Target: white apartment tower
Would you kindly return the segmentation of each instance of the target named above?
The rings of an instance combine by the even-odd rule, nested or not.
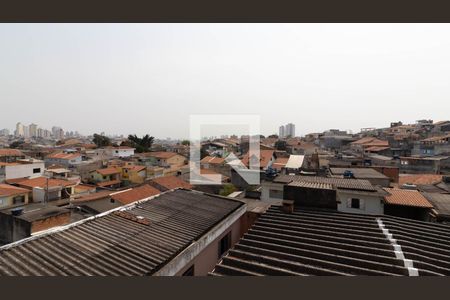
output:
[[[19,122],[16,125],[15,135],[16,137],[20,137],[25,135],[24,129],[24,125]]]
[[[295,125],[291,123],[286,124],[288,125],[283,126],[283,125],[279,127],[279,138],[294,137],[295,137]]]
[[[34,124],[30,124],[29,127],[29,133],[30,137],[35,137],[39,136],[37,134],[37,128],[38,128],[36,124],[32,123]]]

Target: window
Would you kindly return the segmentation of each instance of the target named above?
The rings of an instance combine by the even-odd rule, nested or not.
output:
[[[183,276],[194,276],[194,265],[193,265],[185,271],[182,275]]]
[[[118,149],[117,151],[116,149],[115,153],[119,153]]]
[[[360,200],[356,198],[352,198],[351,201],[351,208],[359,209],[360,207]]]
[[[277,190],[271,190],[273,189],[269,190],[269,198],[272,198],[283,199],[283,191]]]
[[[33,170],[33,174],[40,173],[41,171],[41,169],[39,168],[34,168]]]
[[[220,259],[226,252],[230,247],[231,245],[231,231],[230,231],[220,240],[219,245],[219,250],[218,255]]]
[[[25,196],[23,195],[19,195],[21,196],[17,196],[13,198],[13,204],[23,204],[25,201]]]
[[[0,199],[0,205],[1,207],[4,203],[4,200],[2,199]]]
[[[112,197],[110,200],[111,203],[115,203],[115,201]]]

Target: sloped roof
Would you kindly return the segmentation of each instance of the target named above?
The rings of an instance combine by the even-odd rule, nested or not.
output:
[[[56,159],[69,160],[71,160],[79,157],[82,155],[79,153],[72,153],[56,152],[58,153],[54,153],[47,156],[46,158]]]
[[[158,152],[148,152],[144,153],[144,156],[149,157],[155,157],[161,159],[167,159],[175,156],[180,154],[178,154],[174,152],[170,152],[160,151]]]
[[[259,154],[260,166],[261,167],[266,167],[270,161],[275,151],[276,150],[267,150],[261,149]],[[241,160],[244,165],[248,167],[249,165],[249,153],[247,152],[242,158]]]
[[[232,213],[240,209],[244,203],[223,197],[186,190],[177,190],[165,193],[148,200],[115,209],[102,215],[88,218],[54,231],[47,232],[0,248],[0,275],[12,275],[83,276],[146,276],[154,274],[168,263],[181,252],[207,234],[213,228]]]
[[[0,149],[0,157],[7,156],[24,156],[24,154],[19,150],[17,149],[4,148]]]
[[[191,189],[192,187],[193,186],[180,178],[176,176],[162,176],[164,177],[160,177],[152,179],[151,181],[169,190],[172,189],[178,188],[182,188]]]
[[[210,274],[220,276],[259,276],[282,275],[286,276],[325,275],[341,275],[352,276],[356,275],[409,276],[409,271],[403,260],[397,258],[391,243],[383,232],[379,224],[389,231],[395,228],[394,239],[397,233],[403,238],[396,241],[401,247],[408,246],[404,253],[405,259],[414,259],[413,267],[417,269],[419,275],[448,275],[448,244],[450,240],[450,228],[447,226],[387,216],[376,216],[294,208],[294,213],[286,213],[279,207],[273,206],[260,216],[234,247],[223,257]]]
[[[330,168],[331,173],[335,175],[342,175],[347,171],[351,171],[356,179],[387,179],[388,177],[372,168],[336,168],[332,167],[334,168]]]
[[[337,178],[323,177],[313,176],[291,175],[280,175],[273,179],[273,182],[277,183],[281,183],[288,184],[292,182],[308,182],[317,183],[330,184],[339,189],[346,189],[359,190],[364,191],[377,192],[377,189],[367,180],[357,179]]]
[[[434,208],[439,215],[443,215],[448,216],[450,217],[450,194],[433,193],[429,193],[425,192],[426,193],[422,193],[427,200],[434,206]]]
[[[297,169],[302,167],[304,160],[305,155],[290,155],[285,167],[289,169]]]
[[[35,177],[37,178],[25,179],[21,180],[17,182],[18,185],[27,187],[31,188],[36,187],[45,188],[47,185],[47,178],[45,177]],[[68,180],[58,179],[49,178],[48,181],[48,186],[50,187],[63,186],[63,187],[72,186],[77,184],[77,182]]]
[[[94,170],[98,173],[104,176],[109,175],[116,174],[120,173],[120,169],[113,167],[110,167],[101,169]]]
[[[414,207],[429,208],[433,207],[431,203],[417,190],[410,190],[394,188],[385,188],[383,189],[390,194],[384,197],[386,203],[392,205],[397,205]]]
[[[25,193],[29,193],[30,191],[27,189],[22,188],[7,184],[0,184],[0,197],[5,197],[23,194]]]
[[[216,164],[222,164],[226,161],[225,160],[224,158],[210,156],[206,156],[200,161],[201,163]]]
[[[111,198],[122,203],[123,204],[129,204],[136,201],[142,200],[161,193],[159,190],[153,187],[146,184],[129,190],[119,192],[111,194]]]

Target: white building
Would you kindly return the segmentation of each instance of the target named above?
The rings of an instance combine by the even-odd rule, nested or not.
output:
[[[62,128],[60,127],[53,126],[52,129],[52,134],[54,139],[60,140],[64,138],[64,132]]]
[[[284,138],[285,136],[285,128],[283,125],[279,127],[279,138]]]
[[[0,130],[0,136],[8,136],[9,134],[9,129],[5,128],[5,129]]]
[[[110,147],[106,149],[109,151],[109,155],[113,157],[130,157],[134,155],[135,148],[133,148],[125,146],[121,146],[117,147]]]
[[[285,132],[286,136],[293,137],[295,137],[295,125],[291,123],[290,123],[285,126]]]
[[[30,124],[28,128],[29,128],[29,136],[32,137],[37,137],[37,125],[33,123],[34,124]]]
[[[18,137],[23,137],[24,135],[24,125],[19,122],[16,125],[15,136]]]
[[[32,159],[22,159],[12,163],[0,163],[0,182],[5,180],[18,178],[31,177],[42,176],[44,169],[44,162],[40,160]]]

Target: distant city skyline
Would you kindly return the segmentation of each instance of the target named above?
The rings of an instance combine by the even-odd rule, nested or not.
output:
[[[450,24],[0,24],[0,37],[2,44],[0,51],[0,105],[2,113],[1,128],[14,129],[17,120],[50,128],[55,125],[87,135],[94,133],[151,135],[158,138],[182,139],[189,137],[189,115],[194,114],[255,114],[261,117],[261,135],[277,134],[279,125],[288,120],[296,125],[296,136],[335,128],[357,132],[364,127],[387,127],[392,122],[400,120],[410,124],[420,119],[446,120],[450,109],[448,78],[450,71]]]

